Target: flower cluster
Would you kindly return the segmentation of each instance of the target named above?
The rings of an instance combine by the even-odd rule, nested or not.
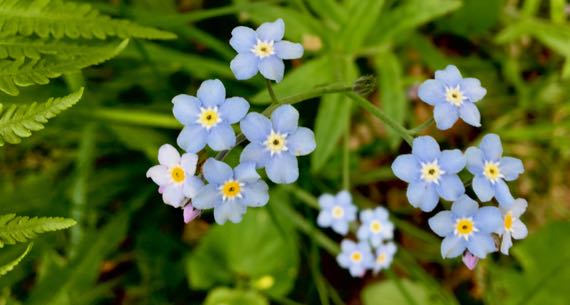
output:
[[[299,113],[292,105],[278,105],[269,118],[257,112],[250,112],[250,103],[242,97],[226,97],[226,89],[220,80],[214,79],[202,82],[195,96],[182,94],[173,98],[173,115],[184,127],[177,139],[177,145],[187,152],[181,156],[173,146],[166,144],[159,149],[158,158],[160,164],[149,169],[147,174],[157,185],[165,203],[177,208],[183,208],[184,221],[189,222],[206,209],[213,209],[215,221],[220,225],[228,221],[236,223],[240,222],[248,207],[261,207],[269,202],[268,185],[261,178],[256,169],[264,168],[269,179],[274,183],[287,184],[295,182],[299,176],[297,157],[309,154],[316,149],[314,134],[310,129],[298,126]],[[284,33],[284,22],[279,18],[276,22],[262,24],[256,31],[243,26],[235,27],[229,44],[239,53],[229,65],[238,80],[249,79],[259,72],[269,80],[281,81],[284,74],[284,59],[296,59],[303,55],[302,45],[282,40]],[[233,168],[222,161],[225,155],[239,143],[233,125],[239,125],[241,131],[249,143],[241,153],[239,164]],[[198,153],[207,146],[214,151],[224,152],[213,158],[207,158],[202,167],[201,172],[197,170],[199,161]]]
[[[390,266],[396,251],[396,246],[392,241],[394,233],[394,226],[389,219],[388,211],[382,207],[364,210],[360,212],[360,225],[356,231],[357,243],[349,239],[344,239],[341,243],[341,252],[337,257],[337,261],[341,267],[348,269],[350,273],[353,277],[362,277],[367,270],[371,270],[375,273]],[[348,234],[351,225],[356,222],[357,209],[352,201],[352,197],[348,191],[341,191],[337,195],[325,194],[321,195],[318,200],[321,210],[317,219],[317,224],[321,227],[326,228],[330,227],[333,231],[344,236]]]
[[[525,171],[520,159],[502,156],[503,151],[500,137],[495,134],[486,134],[478,147],[469,147],[464,153],[457,149],[441,151],[438,143],[431,136],[421,136],[414,139],[411,153],[398,156],[392,164],[392,171],[400,179],[408,183],[406,195],[411,205],[425,212],[433,211],[441,199],[453,202],[450,210],[441,211],[429,219],[429,227],[443,239],[441,246],[441,254],[445,259],[464,255],[464,263],[472,269],[477,261],[498,250],[494,237],[501,237],[500,248],[502,253],[507,254],[512,244],[511,238],[520,239],[525,238],[527,234],[526,226],[519,219],[528,205],[524,199],[514,199],[506,182],[514,181]],[[467,124],[480,127],[480,114],[474,104],[483,98],[487,92],[476,78],[463,78],[456,67],[450,65],[445,70],[437,71],[434,79],[425,81],[419,88],[419,96],[424,102],[435,106],[434,113],[437,128],[444,130],[450,128],[460,116]],[[466,190],[458,174],[466,168],[473,177],[470,183],[475,196],[482,202],[488,202],[495,198],[498,203],[498,208],[494,206],[479,207],[478,203],[466,194]]]

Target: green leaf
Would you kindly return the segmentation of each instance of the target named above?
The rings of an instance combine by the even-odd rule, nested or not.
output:
[[[43,129],[48,120],[77,103],[83,94],[83,89],[61,98],[51,98],[46,102],[39,104],[35,102],[29,105],[10,105],[3,112],[0,106],[0,146],[3,146],[5,142],[16,144],[21,142],[21,138],[29,137],[32,131],[37,131]]]
[[[410,305],[399,289],[394,281],[382,281],[384,282],[379,282],[366,286],[363,290],[361,294],[363,305],[373,305],[378,304],[379,300],[382,300],[382,303],[393,305]],[[427,289],[423,286],[403,278],[401,282],[407,291],[409,291],[416,304],[429,305],[439,305],[445,303],[431,299]]]
[[[24,57],[32,59],[38,60],[47,55],[58,55],[65,58],[73,58],[85,54],[95,55],[103,53],[109,53],[110,49],[114,51],[114,47],[107,42],[77,42],[64,39],[60,40],[50,39],[39,39],[36,37],[26,37],[18,36],[16,37],[10,37],[0,38],[0,59],[10,58],[15,59],[19,59]]]
[[[570,56],[570,26],[565,25],[553,24],[538,19],[530,18],[520,19],[520,22],[513,23],[496,36],[496,41],[501,44],[513,41],[523,36],[530,35],[559,54],[566,56]]]
[[[265,297],[254,291],[248,290],[241,290],[225,288],[216,288],[209,293],[203,305],[222,305],[220,304],[229,305],[269,305],[269,303]]]
[[[116,36],[122,38],[169,39],[177,38],[174,34],[148,27],[142,26],[126,20],[113,19],[108,16],[102,15],[88,4],[82,4],[57,0],[0,0],[0,26],[3,36],[13,36],[18,35],[27,36],[36,35],[42,38],[52,37],[57,38],[69,37],[73,39],[82,38],[93,38],[104,39],[108,36]]]
[[[76,224],[76,222],[72,219],[57,217],[36,217],[30,218],[26,216],[16,216],[16,214],[8,214],[0,216],[0,248],[7,244],[15,244],[18,242],[25,242],[36,237],[39,234],[51,231],[66,229]]]
[[[503,0],[465,0],[463,6],[448,17],[440,19],[437,23],[444,32],[454,33],[471,39],[473,35],[480,35],[485,33],[494,27],[497,23],[501,14],[501,10],[504,5]]]
[[[22,254],[12,261],[2,266],[0,266],[0,277],[13,270],[22,260],[28,253],[31,249],[34,243],[30,243]]]
[[[361,47],[365,39],[370,32],[379,16],[384,2],[383,0],[371,0],[367,1],[360,1],[359,4],[351,7],[348,13],[349,16],[348,21],[342,28],[342,33],[338,40],[340,44],[339,48],[343,49],[349,53]]]

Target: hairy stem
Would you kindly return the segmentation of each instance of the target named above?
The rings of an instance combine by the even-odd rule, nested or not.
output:
[[[434,123],[434,121],[433,117],[413,128],[408,130],[408,133],[412,135],[416,134],[420,132],[426,128],[430,126]]]
[[[277,96],[276,96],[272,86],[271,80],[267,79],[266,80],[267,89],[272,100],[272,103],[276,105],[280,104],[279,100],[278,100]]]

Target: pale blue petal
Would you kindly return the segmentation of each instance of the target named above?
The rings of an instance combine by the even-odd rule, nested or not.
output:
[[[253,207],[259,207],[263,206],[267,204],[269,199],[268,189],[268,185],[263,181],[259,181],[246,185],[243,189],[243,195],[244,197],[242,201],[245,205]]]
[[[464,195],[461,197],[456,201],[452,204],[451,211],[455,216],[460,217],[470,217],[474,216],[477,212],[478,210],[478,206],[477,202],[472,199],[468,196]]]
[[[296,131],[298,127],[299,112],[292,106],[287,104],[280,106],[274,110],[271,116],[271,120],[273,125],[273,128],[276,132],[290,134]]]
[[[431,217],[428,221],[429,225],[432,231],[441,237],[445,237],[453,233],[454,229],[454,225],[453,214],[449,211],[442,211]]]
[[[513,245],[510,233],[507,232],[503,234],[501,242],[501,247],[500,249],[503,254],[508,255],[509,255],[509,250],[512,246]]]
[[[214,218],[217,224],[223,225],[228,220],[233,223],[237,223],[241,222],[242,218],[246,211],[246,207],[242,205],[235,201],[228,201],[220,205],[215,207],[214,212]]]
[[[283,20],[280,18],[273,22],[267,22],[262,24],[258,27],[256,31],[258,36],[260,40],[265,41],[279,41],[283,39],[285,29],[285,25]]]
[[[302,45],[298,43],[294,43],[287,41],[279,41],[274,46],[276,54],[279,58],[286,60],[302,58],[304,50]]]
[[[518,218],[519,217],[526,211],[528,204],[526,200],[521,198],[514,200],[512,205],[510,209],[512,213],[513,216]]]
[[[222,123],[212,128],[208,137],[208,144],[213,150],[218,151],[227,150],[235,146],[236,142],[236,136],[234,130],[227,124]]]
[[[468,100],[472,102],[476,102],[482,99],[486,95],[487,91],[485,88],[481,87],[481,84],[479,80],[475,78],[466,78],[461,80],[459,84],[461,90],[468,99]]]
[[[465,193],[465,189],[463,183],[457,175],[443,175],[440,179],[439,184],[437,187],[437,191],[440,196],[444,199],[448,201],[452,201],[456,200]]]
[[[253,112],[248,114],[240,123],[240,127],[242,132],[249,141],[252,142],[263,143],[269,135],[272,129],[272,125],[270,120],[266,117],[258,113]]]
[[[210,209],[214,207],[217,203],[222,202],[222,196],[216,185],[212,184],[208,184],[201,188],[197,195],[192,199],[192,204],[195,208],[203,210],[206,209]]]
[[[151,178],[158,186],[162,186],[171,183],[171,175],[167,165],[155,165],[148,170],[146,174],[146,178]]]
[[[315,150],[316,146],[315,137],[313,131],[307,128],[303,127],[299,127],[294,133],[287,138],[287,146],[290,152],[296,156],[301,156],[309,154]]]
[[[466,164],[469,171],[471,173],[475,175],[480,175],[483,173],[484,163],[484,157],[482,151],[478,148],[474,147],[470,147],[466,150],[465,154],[466,160]]]
[[[421,167],[415,156],[411,154],[404,154],[406,155],[401,155],[397,157],[395,161],[393,162],[391,167],[393,172],[395,176],[404,181],[410,183],[419,180],[420,176]]]
[[[342,252],[348,253],[346,252],[351,252],[357,248],[357,244],[354,242],[348,239],[343,239],[341,243],[341,248]]]
[[[203,174],[206,180],[210,183],[220,185],[233,178],[233,171],[230,166],[223,162],[217,160],[213,158],[209,158],[203,165]]]
[[[184,153],[180,159],[180,165],[184,168],[186,175],[190,175],[191,176],[195,174],[198,161],[198,155],[191,153]]]
[[[324,211],[324,210],[320,212],[317,218],[317,224],[320,226],[318,227],[326,228],[331,226],[333,220],[332,215],[328,212],[330,211]]]
[[[512,237],[518,240],[526,238],[528,234],[528,231],[526,225],[525,226],[523,222],[518,219],[513,222],[513,228],[512,226],[513,231],[512,233]]]
[[[211,107],[217,106],[221,104],[225,101],[226,94],[224,85],[220,80],[216,79],[210,80],[205,80],[200,86],[197,92],[197,96],[200,100],[204,106]]]
[[[482,150],[485,160],[494,162],[499,161],[502,155],[503,151],[501,141],[498,135],[494,134],[488,134],[483,137],[480,145],[480,149]]]
[[[346,235],[348,232],[349,227],[347,222],[345,221],[333,221],[331,228],[337,233],[341,235]]]
[[[495,191],[495,197],[499,203],[504,202],[514,201],[514,197],[512,196],[508,186],[505,182],[504,180],[500,179],[495,183],[494,187]]]
[[[360,215],[360,219],[361,223],[367,223],[371,221],[375,218],[375,215],[373,211],[368,209],[367,210],[361,211]]]
[[[413,141],[412,150],[412,154],[420,159],[421,162],[432,162],[440,157],[441,153],[439,145],[432,137],[428,136],[418,136]]]
[[[247,161],[240,163],[234,170],[234,176],[238,181],[247,183],[251,183],[255,182],[261,178],[259,174],[257,173],[256,169],[255,162],[251,161]]]
[[[158,154],[158,158],[159,164],[169,166],[171,167],[176,165],[179,164],[181,156],[176,148],[169,144],[163,144],[159,149]]]
[[[225,100],[225,102],[221,106],[219,110],[223,120],[229,124],[233,124],[238,122],[245,117],[250,107],[249,103],[245,99],[241,97],[232,97]]]
[[[364,275],[365,271],[364,267],[360,264],[356,265],[354,265],[350,266],[349,271],[350,275],[354,277],[361,277]]]
[[[251,28],[242,26],[238,26],[232,30],[231,34],[232,36],[229,42],[233,49],[239,53],[243,53],[250,52],[253,47],[255,46],[257,37],[257,33]]]
[[[272,182],[279,184],[289,184],[294,182],[299,178],[298,163],[296,157],[291,154],[287,153],[282,153],[271,157],[266,167],[266,171],[267,175]]]
[[[454,149],[452,150],[444,150],[441,155],[439,159],[439,163],[440,167],[444,170],[446,174],[455,174],[461,171],[465,167],[466,163],[466,159],[463,153],[458,149]]]
[[[425,212],[429,212],[433,210],[439,201],[439,197],[435,188],[432,183],[419,182],[413,182],[408,185],[407,192],[407,197],[411,205],[415,207],[420,209]]]
[[[370,231],[369,232],[368,225],[362,224],[358,229],[357,234],[357,238],[360,240],[364,240],[368,239]]]
[[[435,72],[435,79],[439,80],[443,82],[449,87],[455,87],[459,84],[462,79],[461,73],[459,71],[456,66],[452,65],[448,65],[444,70],[439,70]]]
[[[374,213],[378,219],[383,220],[388,220],[389,213],[388,212],[385,208],[381,207],[378,207],[374,209]]]
[[[162,194],[163,200],[165,204],[170,205],[176,208],[180,207],[184,201],[184,197],[182,187],[175,185],[171,184],[166,186]]]
[[[419,86],[418,93],[419,98],[426,103],[430,105],[435,105],[442,102],[445,102],[445,87],[443,83],[438,80],[430,79],[425,81]]]
[[[487,254],[496,251],[496,247],[493,238],[488,234],[475,233],[474,235],[470,237],[467,246],[468,250],[474,255],[482,259],[485,258]]]
[[[203,149],[207,142],[208,134],[205,128],[202,127],[202,126],[195,124],[185,126],[179,135],[177,139],[177,144],[183,149],[187,152],[192,153],[196,153]]]
[[[465,241],[462,237],[451,235],[443,239],[441,246],[441,254],[443,258],[453,258],[458,256],[462,254],[466,248]]]
[[[324,194],[320,196],[319,196],[318,200],[320,208],[323,209],[327,209],[331,208],[336,204],[334,195],[329,194]]]
[[[357,209],[356,208],[353,204],[349,204],[345,206],[346,215],[345,213],[345,220],[349,221],[350,222],[356,220]]]
[[[475,104],[470,102],[464,102],[459,108],[459,114],[462,120],[468,124],[475,127],[479,127],[481,126],[480,119],[481,121],[481,116],[479,111]]]
[[[173,106],[173,115],[178,121],[184,125],[188,125],[194,123],[197,119],[200,113],[201,102],[196,97],[184,94],[181,94],[174,97],[172,101],[174,105]]]
[[[259,61],[258,68],[261,74],[267,79],[276,81],[278,83],[283,79],[285,66],[284,65],[283,60],[275,56],[270,56],[265,58],[264,58]]]
[[[348,191],[340,191],[335,197],[337,203],[341,205],[352,205],[352,197]]]
[[[479,200],[483,202],[487,202],[491,200],[495,195],[495,189],[491,183],[485,176],[481,175],[477,175],[473,177],[472,186],[473,190],[479,199]]]
[[[344,268],[348,268],[350,265],[351,260],[350,259],[349,254],[343,252],[338,255],[336,259],[337,259],[337,263],[340,264],[338,265]]]
[[[434,112],[434,119],[436,122],[436,127],[441,130],[446,130],[452,127],[459,118],[459,111],[457,107],[449,103],[445,102],[446,103],[440,103],[435,105]]]
[[[203,181],[196,176],[192,176],[187,178],[183,187],[183,192],[185,197],[192,198],[193,198],[197,195],[200,190],[204,185]]]
[[[500,210],[496,207],[487,206],[485,207],[481,207],[477,212],[474,218],[475,225],[479,230],[480,232],[485,233],[498,233],[503,226],[503,221],[502,216]]]
[[[239,80],[246,80],[251,78],[256,75],[258,71],[259,59],[252,53],[239,53],[232,59],[230,63],[230,67],[235,77]]]
[[[499,167],[501,172],[504,176],[505,180],[510,181],[516,180],[520,174],[524,173],[524,167],[522,161],[518,159],[510,157],[503,157],[500,161]]]
[[[245,147],[240,156],[240,162],[246,162],[248,161],[255,162],[257,168],[261,168],[266,166],[270,159],[270,152],[263,146],[259,144],[255,143],[250,143]]]

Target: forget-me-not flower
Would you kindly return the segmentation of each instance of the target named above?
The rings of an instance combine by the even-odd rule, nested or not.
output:
[[[239,26],[233,29],[230,44],[238,53],[236,57],[231,61],[230,65],[231,69],[238,80],[243,80],[251,78],[259,71],[265,78],[279,82],[283,79],[284,73],[284,65],[283,60],[296,59],[302,57],[304,51],[301,44],[282,40],[284,35],[285,25],[282,19],[278,19],[274,22],[269,22],[261,24],[255,31],[249,27]]]
[[[502,237],[500,251],[508,256],[509,250],[512,246],[512,238],[519,240],[526,238],[528,232],[526,226],[520,219],[521,216],[525,211],[527,207],[527,200],[521,198],[505,203],[500,202],[499,209],[501,210],[503,218],[503,225],[499,233]]]
[[[453,203],[450,211],[442,211],[429,219],[429,226],[439,237],[444,237],[441,247],[441,254],[443,258],[451,258],[459,256],[466,250],[480,258],[485,258],[487,254],[496,251],[495,243],[491,234],[500,232],[502,225],[501,211],[497,208],[488,206],[479,208],[478,203],[466,195],[464,195]]]
[[[344,268],[349,270],[350,274],[354,277],[362,277],[365,273],[367,269],[371,269],[373,267],[374,261],[372,253],[369,244],[365,242],[356,243],[348,239],[344,239],[341,243],[341,253],[337,257],[337,261],[340,266]]]
[[[259,169],[264,167],[269,178],[273,183],[287,184],[295,182],[298,178],[299,174],[297,156],[307,155],[313,151],[316,146],[314,134],[310,129],[298,126],[299,113],[292,105],[282,105],[275,109],[271,116],[271,120],[259,113],[249,113],[240,123],[241,131],[250,142],[244,149],[240,157],[240,162],[250,161],[254,161]]]
[[[394,226],[388,218],[388,211],[382,207],[378,207],[373,210],[365,210],[360,213],[360,220],[361,224],[357,232],[357,236],[360,241],[370,241],[373,247],[379,247],[384,240],[392,239],[393,237]]]
[[[236,137],[231,125],[238,122],[245,116],[249,109],[249,104],[243,97],[236,97],[226,98],[226,92],[224,86],[220,80],[215,79],[203,81],[197,92],[197,97],[183,94],[175,96],[172,101],[174,105],[173,109],[173,113],[177,120],[182,123],[184,127],[177,140],[178,145],[188,152],[196,153],[205,147],[206,144],[216,151],[226,150],[232,148],[236,143]]]
[[[480,113],[475,104],[486,95],[486,89],[482,87],[480,81],[474,78],[463,78],[455,65],[449,65],[443,70],[439,70],[435,72],[435,79],[427,80],[420,85],[418,93],[420,99],[430,105],[435,106],[434,111],[434,118],[438,129],[443,130],[449,129],[457,121],[459,117],[468,124],[476,127],[480,127]]]
[[[457,174],[465,167],[466,161],[462,152],[457,149],[440,151],[439,145],[432,137],[426,136],[415,137],[412,146],[412,154],[399,155],[392,164],[392,169],[395,175],[400,179],[408,183],[407,193],[407,197],[411,205],[415,207],[419,207],[422,211],[429,212],[433,210],[439,201],[439,197],[449,201],[455,200],[464,194],[465,190],[464,186]]]
[[[388,243],[378,246],[375,253],[376,255],[374,262],[373,269],[372,267],[374,273],[378,273],[380,270],[387,269],[391,265],[392,261],[397,249],[396,245],[392,242],[388,242]]]
[[[347,235],[349,228],[349,224],[356,219],[356,212],[357,210],[352,201],[352,197],[348,191],[341,191],[335,196],[328,194],[321,195],[318,199],[319,205],[321,209],[317,219],[317,224],[321,227],[325,228],[330,227],[336,232],[342,235]]]
[[[524,167],[520,159],[509,157],[502,157],[503,151],[501,141],[498,135],[494,134],[487,134],[482,140],[479,148],[473,147],[468,148],[465,154],[467,161],[467,168],[474,176],[472,186],[475,193],[482,202],[490,201],[495,196],[499,202],[509,202],[514,200],[505,181],[512,181],[517,179],[520,174],[524,172]]]
[[[203,173],[205,178],[208,182],[198,193],[193,199],[193,206],[201,210],[213,208],[215,221],[219,224],[223,224],[228,220],[234,223],[240,222],[248,207],[257,207],[264,206],[269,201],[268,188],[266,183],[260,179],[253,162],[243,162],[233,169],[225,163],[212,158],[208,158],[203,167]]]
[[[193,198],[204,184],[198,177],[194,176],[198,160],[198,155],[191,153],[186,153],[181,156],[177,150],[172,145],[164,144],[159,148],[158,157],[160,165],[156,165],[152,167],[147,171],[146,176],[152,179],[159,187],[159,191],[162,195],[164,203],[176,207],[181,207],[186,198]]]

